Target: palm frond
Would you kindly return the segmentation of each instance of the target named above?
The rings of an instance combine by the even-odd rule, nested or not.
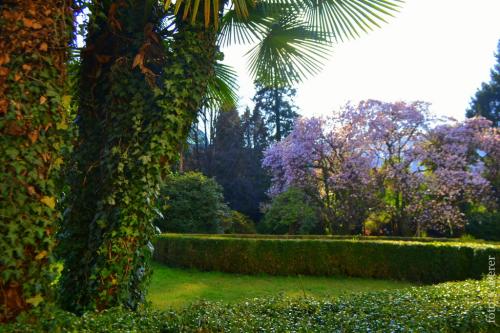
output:
[[[220,27],[220,31],[218,35],[218,44],[222,46],[227,46],[235,44],[248,44],[256,41],[262,39],[267,30],[266,27],[266,21],[269,16],[264,7],[259,3],[255,6],[250,8],[247,16],[243,17],[237,14],[237,13],[233,8],[227,11],[222,18]]]
[[[214,74],[208,82],[207,88],[207,92],[204,99],[204,106],[215,110],[220,109],[223,107],[227,107],[231,108],[236,107],[238,100],[238,96],[237,92],[239,87],[237,81],[237,75],[233,68],[227,65],[217,62],[214,67]]]
[[[223,8],[220,8],[221,1],[217,0],[163,0],[166,9],[172,5],[173,5],[175,15],[181,13],[183,19],[188,19],[192,22],[202,18],[206,27],[208,27],[213,20],[214,27],[218,29],[219,21],[219,16]],[[249,9],[255,5],[255,0],[231,0],[232,7],[238,17],[247,17],[249,14]],[[199,8],[204,8],[202,13]],[[201,1],[203,1],[203,6],[201,6]]]
[[[241,44],[258,43],[248,53],[250,62],[249,69],[254,78],[268,85],[292,85],[319,71],[331,50],[332,42],[356,38],[363,32],[368,32],[382,23],[400,9],[403,0],[231,0],[224,13],[218,35],[218,45],[225,46],[235,43]],[[222,13],[221,0],[164,0],[166,5],[173,8],[174,13],[192,21],[203,19],[207,27],[212,22],[218,28],[218,18]]]
[[[329,44],[325,38],[318,34],[315,30],[303,25],[303,23],[300,18],[294,15],[288,15],[277,20],[269,23],[267,34],[253,49],[248,52],[249,60],[249,69],[254,78],[266,85],[270,85],[277,86],[282,85],[291,86],[303,80],[309,75],[319,72],[322,66],[322,62],[327,59],[330,52]]]
[[[385,18],[391,16],[399,10],[403,1],[401,0],[301,0],[304,17],[306,21],[329,36],[333,36],[334,40],[341,41],[359,37],[361,32],[366,32],[371,30],[375,27],[380,27],[380,23],[386,22]],[[271,1],[281,1],[279,0],[268,0]]]

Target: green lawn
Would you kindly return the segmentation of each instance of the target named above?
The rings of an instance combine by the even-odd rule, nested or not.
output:
[[[198,300],[204,300],[228,302],[235,302],[250,298],[283,294],[290,297],[307,295],[320,298],[336,296],[347,293],[351,293],[382,290],[387,289],[398,289],[411,286],[411,283],[396,281],[341,277],[320,277],[298,276],[289,277],[260,275],[253,276],[212,272],[201,272],[193,270],[187,270],[170,268],[154,262],[154,271],[149,291],[149,299],[155,308],[164,309],[170,307],[179,308]]]

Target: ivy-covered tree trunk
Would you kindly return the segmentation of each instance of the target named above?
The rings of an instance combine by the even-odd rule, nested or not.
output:
[[[102,2],[92,8],[85,49],[82,55],[77,123],[79,130],[78,142],[74,148],[73,163],[68,173],[71,190],[67,198],[67,206],[60,234],[61,244],[60,251],[64,254],[65,264],[61,281],[61,302],[66,309],[76,312],[92,309],[102,310],[113,306],[122,305],[133,309],[144,300],[146,283],[149,273],[148,260],[153,250],[151,241],[156,231],[152,223],[154,201],[159,189],[161,175],[177,157],[178,150],[185,139],[205,91],[207,79],[212,69],[215,53],[215,34],[199,27],[180,24],[172,40],[162,41],[158,33],[162,8],[148,7],[149,1],[130,0]]]
[[[61,151],[65,142],[67,126],[66,118],[69,96],[65,95],[67,48],[72,23],[68,0],[31,1],[27,0],[2,0],[0,4],[0,254],[0,322],[5,322],[14,318],[20,313],[50,298],[50,284],[54,276],[50,266],[53,243],[54,223],[59,218],[56,209],[56,176],[62,162]]]

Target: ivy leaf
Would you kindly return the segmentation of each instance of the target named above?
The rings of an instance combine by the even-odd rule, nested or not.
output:
[[[40,201],[52,209],[56,208],[55,207],[55,197],[43,196]]]
[[[44,300],[42,296],[39,294],[36,295],[36,296],[29,298],[25,301],[30,304],[31,304],[35,307],[36,307]]]
[[[60,122],[56,124],[56,128],[60,130],[66,130],[68,129],[68,125],[65,121],[61,121],[63,122]]]
[[[69,95],[64,95],[63,97],[62,95],[61,102],[62,106],[66,109],[68,109],[70,106],[71,100],[71,96]]]
[[[35,256],[36,261],[37,260],[41,260],[46,257],[47,257],[48,253],[48,252],[44,250],[42,251]]]

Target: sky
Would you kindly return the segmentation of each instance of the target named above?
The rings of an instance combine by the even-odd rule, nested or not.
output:
[[[495,62],[494,55],[500,35],[500,0],[407,0],[401,10],[378,29],[362,35],[360,38],[335,45],[331,56],[321,73],[297,85],[296,103],[302,116],[316,116],[327,115],[348,101],[357,101],[367,99],[377,99],[385,101],[403,100],[407,101],[420,100],[430,102],[432,112],[437,115],[463,119],[471,98],[482,83],[489,80],[491,70]],[[252,79],[248,76],[246,52],[252,47],[248,46],[232,46],[224,50],[225,56],[224,62],[234,67],[239,74],[240,96],[240,106],[253,106],[251,99],[254,94]]]

